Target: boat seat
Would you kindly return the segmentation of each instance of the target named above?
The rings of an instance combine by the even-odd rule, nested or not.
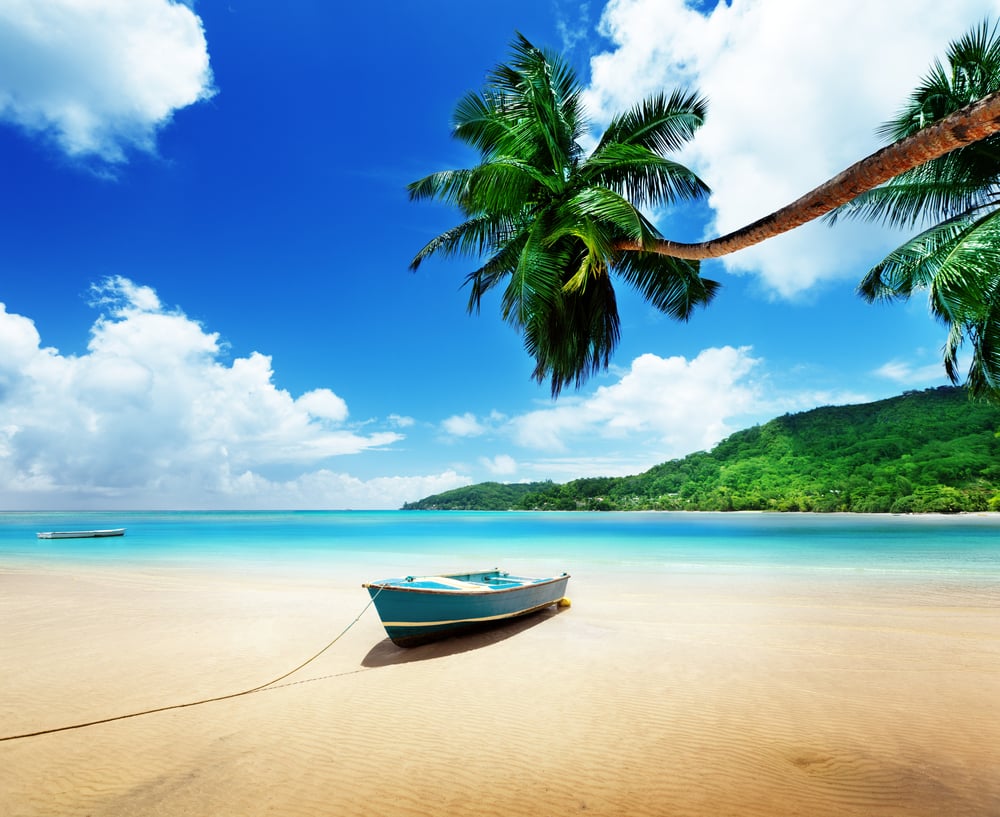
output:
[[[428,576],[424,577],[415,577],[410,580],[413,584],[426,583],[444,586],[459,590],[484,589],[482,584],[464,581],[447,577],[433,576]]]

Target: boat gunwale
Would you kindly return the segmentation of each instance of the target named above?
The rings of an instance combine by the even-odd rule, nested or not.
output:
[[[490,587],[486,585],[479,587],[466,589],[462,588],[442,587],[435,588],[407,586],[396,582],[405,582],[405,579],[380,580],[361,584],[364,589],[375,589],[380,592],[391,591],[437,595],[460,596],[496,595],[506,593],[522,591],[533,588],[542,588],[559,581],[571,578],[569,572],[557,576],[509,587]]]

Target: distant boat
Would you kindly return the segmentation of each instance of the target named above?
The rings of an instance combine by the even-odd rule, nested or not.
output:
[[[397,646],[410,647],[534,613],[558,603],[568,607],[564,596],[569,574],[546,578],[520,577],[496,569],[481,572],[386,579],[363,584],[370,594],[388,636]]]
[[[117,529],[91,530],[38,532],[37,537],[41,539],[62,539],[85,538],[92,538],[124,536],[126,528],[119,528]]]

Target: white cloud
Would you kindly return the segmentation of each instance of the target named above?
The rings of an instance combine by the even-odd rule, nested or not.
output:
[[[918,365],[909,361],[894,360],[886,363],[875,371],[876,375],[901,385],[912,387],[925,386],[936,383],[941,383],[946,379],[940,360],[930,364]]]
[[[392,510],[399,509],[405,503],[470,484],[471,479],[452,470],[435,475],[407,477],[389,476],[362,480],[345,473],[338,473],[324,469],[304,474],[294,479],[282,482],[271,481],[248,472],[232,479],[227,483],[226,499],[230,508],[253,509],[264,507],[261,503],[262,496],[273,504],[266,507],[302,509],[375,509]]]
[[[562,396],[558,402],[511,417],[495,412],[479,420],[470,413],[461,416],[456,430],[475,428],[488,444],[500,439],[523,450],[517,459],[509,455],[479,456],[477,481],[503,476],[507,481],[549,479],[565,481],[583,477],[635,475],[657,464],[711,448],[730,434],[785,413],[812,409],[820,405],[839,405],[867,402],[871,397],[855,391],[820,391],[803,387],[792,391],[775,390],[764,360],[753,356],[751,347],[706,348],[690,360],[681,356],[664,358],[649,353],[636,357],[615,383],[597,387],[591,394]]]
[[[733,419],[759,409],[763,396],[760,384],[749,377],[759,362],[751,356],[749,348],[725,347],[705,350],[690,361],[682,357],[661,358],[650,353],[634,359],[629,371],[615,384],[598,388],[591,396],[563,400],[553,407],[527,413],[511,421],[513,436],[518,444],[538,451],[567,452],[576,444],[592,446],[595,440],[620,440],[643,454],[649,464],[708,448],[738,428],[730,425]]]
[[[346,402],[330,390],[324,388],[308,392],[296,400],[297,405],[306,410],[309,415],[315,418],[328,420],[335,423],[345,422],[349,414]]]
[[[508,455],[498,455],[492,458],[481,458],[480,462],[483,467],[492,474],[498,476],[508,476],[517,473],[517,463],[515,459]]]
[[[684,0],[610,0],[602,17],[602,30],[613,41],[613,49],[592,58],[592,83],[585,100],[600,122],[652,92],[694,86],[709,98],[708,119],[683,159],[715,189],[710,202],[716,216],[708,237],[736,229],[790,202],[879,147],[873,129],[894,114],[950,41],[987,16],[1000,13],[998,0],[883,0],[840,0],[834,3],[806,3],[799,0],[736,0],[719,4],[707,15],[692,9]],[[872,225],[842,224],[833,228],[814,223],[723,260],[730,272],[757,274],[773,292],[789,298],[824,280],[854,277],[892,244],[893,236]],[[669,223],[661,227],[670,238]]]
[[[295,507],[397,507],[425,486],[462,484],[454,473],[402,479],[388,478],[366,482],[330,472],[324,465],[333,457],[385,448],[403,439],[397,431],[385,430],[362,434],[346,425],[347,404],[329,389],[315,389],[296,399],[274,385],[270,357],[256,352],[223,364],[218,333],[211,333],[179,311],[164,310],[154,290],[114,277],[95,290],[95,302],[105,309],[93,326],[86,354],[66,357],[53,348],[43,348],[33,321],[0,308],[0,492],[0,505],[7,507],[151,507],[279,507],[286,501]],[[278,480],[273,474],[287,472],[298,474]]]
[[[572,51],[578,46],[587,42],[590,33],[589,12],[589,4],[585,2],[580,4],[574,2],[563,4],[557,1],[553,5],[556,28],[560,36],[562,53],[567,54]]]
[[[51,138],[70,157],[93,157],[110,164],[125,162],[128,149],[154,152],[156,131],[169,122],[174,112],[215,94],[202,22],[187,5],[167,0],[0,0],[0,117],[30,133]]]
[[[486,427],[478,421],[473,414],[468,412],[462,415],[456,415],[445,419],[442,423],[442,428],[447,434],[457,437],[474,437],[479,436],[485,433]]]

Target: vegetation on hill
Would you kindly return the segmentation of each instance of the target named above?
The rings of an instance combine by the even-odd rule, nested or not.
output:
[[[783,416],[731,435],[711,450],[661,464],[637,476],[585,478],[558,485],[552,482],[508,485],[488,483],[461,488],[405,505],[409,510],[690,510],[713,511],[766,510],[771,511],[941,513],[1000,510],[1000,406],[970,400],[963,388],[940,387],[867,404],[824,408]]]
[[[486,482],[444,492],[413,503],[408,503],[403,506],[403,510],[469,510],[504,511],[521,507],[526,495],[546,490],[552,486],[551,482],[516,483],[508,484],[493,482]]]

